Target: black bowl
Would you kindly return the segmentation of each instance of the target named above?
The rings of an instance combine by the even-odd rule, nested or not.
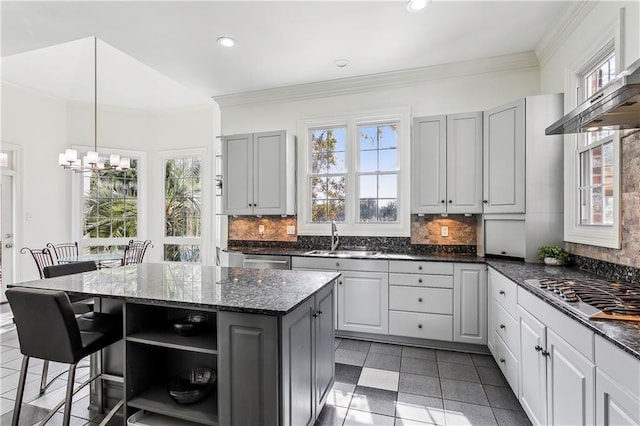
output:
[[[194,404],[206,398],[213,390],[215,386],[216,376],[216,370],[205,368],[198,369],[193,369],[181,372],[178,376],[172,379],[169,385],[169,395],[175,401],[180,404]]]
[[[193,336],[201,333],[205,330],[208,317],[206,314],[192,313],[187,316],[187,317],[174,322],[172,326],[175,333],[184,336]]]

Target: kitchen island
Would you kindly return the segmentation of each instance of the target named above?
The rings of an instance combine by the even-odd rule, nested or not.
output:
[[[191,264],[142,264],[134,265],[18,284],[14,286],[57,290],[96,298],[96,308],[104,312],[123,313],[124,341],[116,344],[103,353],[102,365],[107,374],[123,376],[123,385],[104,386],[105,400],[109,402],[125,399],[125,417],[141,410],[208,425],[296,425],[313,424],[319,415],[334,381],[334,282],[339,273],[208,267]],[[183,406],[170,398],[167,389],[171,379],[192,368],[209,368],[217,371],[217,383],[212,393],[202,401]],[[204,331],[194,336],[177,335],[172,325],[194,313],[205,315]],[[92,390],[92,398],[100,398],[103,388]]]

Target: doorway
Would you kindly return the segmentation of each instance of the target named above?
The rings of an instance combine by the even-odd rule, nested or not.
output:
[[[15,249],[14,244],[15,236],[14,203],[15,185],[15,180],[12,157],[12,153],[2,152],[0,158],[2,165],[2,173],[0,187],[0,303],[8,302],[5,296],[5,291],[8,285],[13,283],[15,279]]]

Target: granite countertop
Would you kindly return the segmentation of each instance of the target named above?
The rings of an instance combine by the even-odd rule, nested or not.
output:
[[[367,259],[398,260],[425,261],[459,262],[463,263],[484,263],[485,259],[474,254],[448,253],[422,253],[418,252],[406,253],[385,252],[384,250],[380,250],[381,254],[374,257],[368,256],[364,256],[360,258]],[[231,253],[270,255],[313,257],[317,258],[324,256],[312,255],[308,255],[309,249],[304,249],[280,247],[230,247],[224,250]],[[359,258],[356,254],[349,258]]]
[[[486,259],[486,263],[516,283],[521,287],[538,297],[587,327],[640,360],[640,322],[632,321],[602,320],[590,320],[568,308],[568,305],[538,287],[527,284],[525,280],[549,277],[584,279],[605,279],[600,276],[574,268],[568,267],[547,266],[543,264],[536,264],[494,259]]]
[[[287,270],[210,267],[186,263],[143,263],[124,267],[108,268],[85,273],[27,282],[17,283],[11,286],[58,290],[70,293],[121,299],[128,302],[163,303],[172,305],[271,315],[282,315],[291,311],[340,275],[334,272],[291,271]]]

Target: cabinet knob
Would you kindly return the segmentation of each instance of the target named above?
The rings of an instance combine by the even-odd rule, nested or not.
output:
[[[508,253],[505,251],[501,251],[502,256],[503,255],[506,255]]]
[[[447,201],[450,203],[452,203],[452,200]]]
[[[507,327],[503,324],[499,324],[501,325],[499,326],[501,329],[505,329]]]
[[[422,283],[423,281],[420,277],[418,280],[418,283]]]
[[[488,203],[488,200],[483,200],[483,203],[486,204]]]
[[[320,310],[316,313],[318,313],[318,315],[322,315],[324,313]]]
[[[550,356],[550,353],[547,351],[543,350],[541,353],[542,355],[546,357]]]
[[[338,285],[342,285],[342,281],[337,282],[340,284]]]
[[[336,267],[339,267],[340,263],[339,265],[339,262],[336,262]]]
[[[418,266],[418,269],[421,270],[423,269],[422,266]]]
[[[419,298],[418,301],[421,302],[424,300],[421,298]]]
[[[500,358],[499,361],[499,362],[505,364],[503,363],[507,363],[506,362],[504,358]]]
[[[313,318],[317,318],[319,315],[319,313],[317,312],[312,314]]]
[[[504,290],[500,290],[499,293],[501,295],[505,295],[505,291]]]
[[[445,203],[445,200],[441,200],[441,203]]]
[[[422,329],[422,324],[418,324],[418,328],[421,329]]]
[[[538,352],[542,351],[543,348],[541,346],[537,345],[536,345],[534,349]]]

